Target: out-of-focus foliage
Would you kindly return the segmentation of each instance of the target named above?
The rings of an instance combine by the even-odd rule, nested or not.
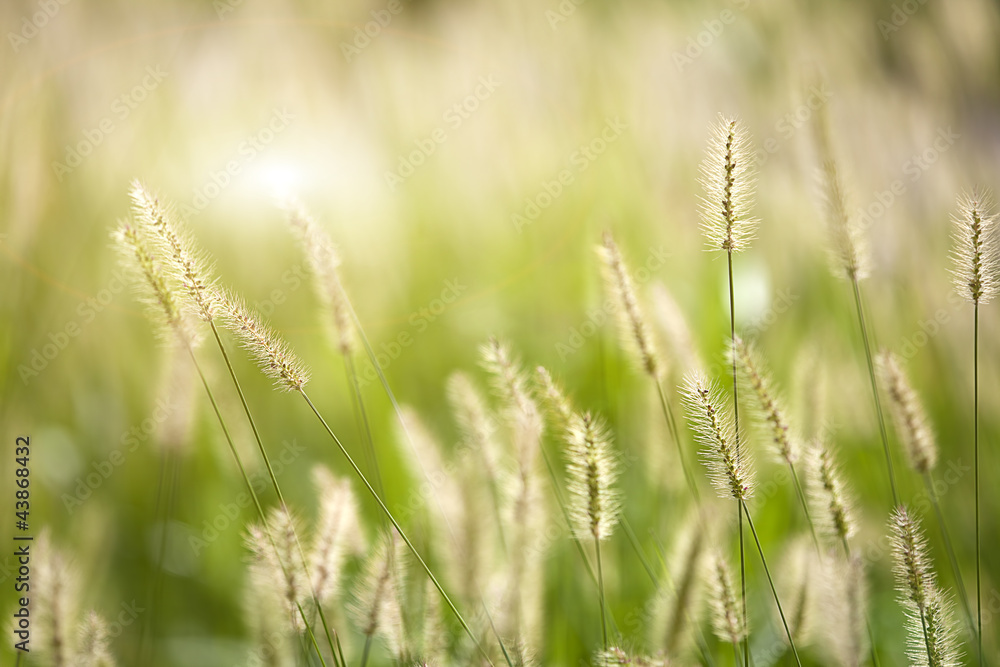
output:
[[[610,228],[634,270],[640,297],[648,303],[658,281],[674,294],[710,375],[725,381],[729,324],[725,257],[702,251],[698,170],[718,112],[742,116],[757,151],[757,239],[735,261],[737,325],[767,359],[799,428],[808,431],[817,395],[846,480],[859,496],[857,546],[867,561],[872,623],[883,665],[904,665],[904,615],[895,601],[886,534],[891,507],[849,283],[831,276],[820,204],[813,133],[817,110],[826,110],[851,199],[871,245],[873,271],[863,287],[876,343],[900,353],[939,439],[942,502],[967,585],[975,579],[972,477],[972,309],[951,292],[949,222],[959,191],[977,184],[1000,186],[1000,11],[987,0],[876,2],[556,2],[226,0],[148,3],[16,0],[0,7],[5,42],[0,67],[0,413],[4,443],[0,474],[0,527],[13,534],[13,443],[16,435],[32,435],[32,532],[46,525],[85,575],[79,597],[110,622],[112,650],[124,666],[136,663],[144,624],[155,636],[158,666],[239,665],[248,646],[243,600],[248,553],[242,539],[253,508],[228,513],[243,486],[199,386],[186,404],[184,359],[163,347],[121,278],[109,231],[129,210],[128,185],[138,177],[176,206],[223,280],[265,315],[312,370],[311,393],[351,452],[363,456],[342,361],[329,341],[303,259],[276,203],[296,193],[339,245],[344,283],[395,396],[414,407],[448,448],[460,438],[449,414],[445,381],[456,368],[486,384],[476,350],[492,334],[512,343],[530,367],[547,365],[582,408],[603,413],[624,457],[621,504],[654,566],[670,553],[687,515],[683,481],[649,381],[620,350],[613,316],[605,308],[595,247]],[[266,444],[285,454],[280,480],[291,505],[311,520],[317,509],[308,479],[314,462],[349,472],[301,400],[274,392],[244,354],[233,356]],[[1000,317],[995,304],[981,309],[984,641],[996,661],[1000,605],[997,525],[1000,421]],[[599,616],[592,584],[571,541],[563,536],[547,554],[542,664],[578,665],[600,648]],[[644,645],[656,590],[621,531],[603,543],[609,607],[627,641]],[[361,361],[363,391],[391,507],[404,508],[415,488],[392,408],[369,361]],[[803,525],[785,469],[761,454],[754,517],[773,566]],[[761,667],[781,637],[759,561],[750,551],[751,646]],[[890,432],[903,498],[923,516],[942,587],[955,588],[922,482],[905,468],[896,436]],[[199,356],[247,461],[255,462],[252,438],[217,351],[207,345]],[[166,487],[174,489],[162,576],[155,571],[163,528],[155,519],[164,446],[182,452]],[[14,603],[15,561],[3,546],[0,567],[4,615]],[[668,392],[680,382],[681,357],[669,352]],[[378,521],[377,507],[365,496],[360,507],[370,527]],[[164,581],[157,606],[144,608],[158,575]],[[810,664],[825,664],[822,649],[805,649]],[[0,661],[12,665],[11,641],[3,640]],[[728,512],[717,519],[720,534],[734,527]],[[431,538],[412,521],[421,548]]]

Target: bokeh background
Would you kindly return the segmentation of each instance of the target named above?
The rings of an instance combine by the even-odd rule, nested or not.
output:
[[[861,546],[877,544],[890,508],[849,285],[831,276],[817,191],[812,132],[819,107],[828,114],[855,206],[867,211],[874,272],[863,287],[877,343],[902,352],[940,438],[942,467],[971,464],[971,308],[950,296],[949,223],[959,191],[977,184],[996,185],[1000,140],[1000,12],[987,0],[669,2],[581,0],[522,2],[218,0],[143,3],[15,0],[0,7],[5,43],[0,49],[0,281],[3,451],[0,490],[13,499],[13,438],[32,435],[32,530],[47,526],[83,574],[83,602],[113,618],[132,601],[144,608],[155,573],[161,524],[154,513],[164,446],[181,450],[161,603],[124,626],[113,644],[121,665],[134,663],[143,622],[155,627],[158,666],[239,665],[245,650],[243,529],[249,510],[198,554],[188,544],[242,488],[203,396],[175,388],[191,379],[155,338],[140,306],[119,283],[109,229],[129,212],[128,185],[138,177],[179,208],[222,279],[264,312],[313,370],[313,394],[351,450],[360,452],[341,361],[329,344],[297,249],[276,201],[294,192],[323,224],[342,250],[344,280],[397,398],[415,407],[448,447],[458,438],[444,399],[444,381],[454,369],[467,369],[483,382],[477,348],[493,333],[511,342],[529,365],[547,364],[583,404],[607,415],[621,449],[650,463],[628,468],[625,488],[649,488],[649,477],[680,489],[650,386],[620,350],[614,326],[596,311],[604,300],[594,248],[603,229],[612,229],[632,265],[653,268],[639,290],[649,300],[660,282],[675,296],[705,362],[721,376],[728,315],[724,258],[705,251],[698,227],[698,168],[717,113],[739,114],[760,149],[756,243],[736,260],[737,324],[757,339],[799,420],[822,419],[842,453],[846,477],[860,498]],[[266,443],[295,443],[281,479],[290,501],[307,519],[316,512],[307,474],[316,461],[347,471],[299,400],[273,391],[242,354],[235,357]],[[592,589],[571,542],[562,540],[547,555],[545,665],[581,664],[601,644]],[[997,497],[1000,390],[997,306],[983,308],[981,353],[986,641],[996,661],[1000,615]],[[642,646],[649,632],[628,623],[653,595],[653,586],[620,534],[607,547],[609,603],[628,639]],[[884,665],[904,665],[902,613],[895,601],[887,554],[875,548],[869,570],[872,616]],[[377,381],[364,389],[392,505],[401,506],[411,489],[390,403]],[[667,551],[686,515],[684,504],[628,494],[625,507],[652,559],[660,542]],[[942,497],[967,582],[974,581],[971,475],[967,472]],[[789,535],[803,528],[787,483],[755,506],[763,539],[777,557]],[[754,646],[762,651],[779,637],[762,574],[751,555]],[[216,354],[203,361],[234,424],[243,423]],[[125,459],[77,505],[65,501],[117,449]],[[907,470],[891,433],[904,499],[917,500],[924,487]],[[926,527],[944,585],[954,586],[930,515]],[[0,556],[3,609],[13,604],[11,556]],[[4,536],[14,532],[12,499],[0,516]],[[176,401],[165,420],[156,419],[157,400]],[[2,641],[0,662],[14,664],[9,640]],[[780,470],[761,456],[762,480]],[[822,651],[805,651],[809,663],[824,664]]]

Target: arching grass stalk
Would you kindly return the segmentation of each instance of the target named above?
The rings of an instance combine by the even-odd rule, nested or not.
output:
[[[369,359],[392,406],[406,438],[412,448],[413,445],[400,405],[390,387],[360,321],[349,300],[345,299],[343,305],[353,324]],[[484,613],[508,667],[514,667],[511,657],[497,629],[484,597],[480,591],[479,596]],[[458,612],[455,606],[446,595],[424,564],[422,565],[438,590],[446,600],[450,609],[460,621],[463,627],[475,644],[478,651],[489,661],[488,657],[478,641]],[[376,493],[376,499],[391,522],[396,526],[396,521]],[[328,426],[327,430],[347,456],[347,453]],[[444,518],[452,540],[456,538],[446,517]],[[442,516],[448,517],[441,507],[439,500],[436,495],[434,497]],[[423,563],[419,555],[414,551],[415,556]],[[313,408],[318,417],[323,421],[318,412]],[[409,541],[404,539],[409,546]],[[426,471],[423,471],[426,479]]]
[[[819,542],[812,517],[797,473],[795,464],[801,454],[798,437],[793,433],[780,400],[770,378],[763,361],[751,342],[735,336],[731,352],[733,361],[738,363],[743,372],[744,378],[756,400],[756,407],[763,420],[770,428],[771,435],[770,440],[774,453],[789,469],[795,490],[810,530],[814,545],[819,553]]]
[[[630,352],[636,363],[656,386],[667,425],[676,446],[679,460],[693,499],[699,501],[698,492],[694,477],[688,466],[671,408],[663,390],[661,381],[665,371],[665,364],[656,347],[633,283],[631,273],[617,244],[609,231],[605,231],[602,237],[602,243],[597,249],[601,262],[606,291],[616,305],[619,333],[622,346]]]
[[[353,470],[380,507],[415,558],[433,585],[463,628],[487,663],[493,665],[492,661],[487,653],[478,640],[475,634],[406,534],[367,478],[323,417],[302,387],[298,391],[330,437],[334,442]]]
[[[287,512],[287,506],[269,458],[241,386],[214,320],[209,323],[215,340],[223,358],[240,400],[271,482],[273,486],[281,508]],[[312,579],[308,577],[310,592],[325,632],[330,651],[335,654],[335,646],[322,604],[313,586]],[[250,324],[247,313],[241,311],[240,305],[231,299],[226,299],[225,303],[228,315],[236,319],[243,320],[245,325]],[[304,568],[308,568],[308,562],[297,530],[292,530],[297,551]]]
[[[226,436],[227,441],[254,500],[273,548],[274,542],[264,514],[217,406],[214,397],[194,354],[193,345],[197,335],[190,321],[189,310],[210,325],[235,382],[236,378],[218,334],[214,321],[218,307],[218,299],[208,280],[201,262],[184,237],[174,228],[163,205],[137,181],[130,188],[137,225],[126,221],[120,224],[113,237],[129,268],[140,277],[138,282],[154,323],[159,324],[164,332],[185,347],[198,373]],[[325,663],[310,624],[303,613],[304,625],[324,667]],[[331,653],[336,657],[333,640],[324,618],[324,626]],[[173,283],[178,284],[181,297],[187,300],[186,307],[174,292]],[[318,598],[314,595],[317,606],[322,611]],[[287,566],[279,560],[282,571]]]
[[[751,530],[771,590],[794,658],[797,665],[801,667],[801,662],[799,658],[792,634],[786,621],[782,606],[773,582],[760,541],[753,522],[745,501],[741,501],[741,509],[746,516],[747,522]]]
[[[754,165],[748,132],[740,119],[720,115],[712,133],[705,159],[701,166],[701,180],[705,192],[701,208],[702,228],[710,251],[724,251],[727,257],[730,316],[730,341],[735,345],[735,308],[733,266],[733,253],[747,249],[753,239],[759,221],[750,214],[755,183]],[[741,602],[744,627],[747,623],[745,561],[745,549],[743,531],[743,514],[737,506],[740,553]],[[739,437],[739,410],[736,362],[734,357],[732,369],[734,414],[733,453],[737,464],[741,456]],[[744,639],[744,665],[749,666],[749,643],[748,634]]]
[[[980,667],[984,664],[982,645],[982,580],[979,418],[979,306],[990,302],[1000,289],[1000,244],[997,237],[997,219],[991,191],[983,189],[962,195],[959,201],[959,210],[953,219],[955,248],[952,254],[955,265],[953,270],[954,286],[960,297],[974,305],[973,328],[974,402],[974,478],[975,510],[976,588],[977,610],[977,648]]]
[[[938,460],[938,448],[932,427],[921,402],[908,377],[899,358],[887,350],[882,350],[877,357],[877,369],[888,400],[889,409],[909,467],[921,476],[930,499],[948,556],[953,575],[971,635],[977,635],[977,625],[972,614],[964,584],[934,484],[933,472]]]
[[[742,502],[737,506],[738,520],[738,532],[740,559],[740,574],[742,619],[745,630],[743,640],[744,667],[749,667],[749,632],[746,593],[745,549],[744,538],[743,513],[741,509]],[[740,433],[738,387],[736,361],[735,356],[732,365],[732,375],[734,422],[734,435],[735,455],[737,464],[741,456],[740,445]],[[729,302],[730,306],[731,342],[734,346],[736,339],[735,330],[735,308],[732,251],[727,250],[728,270]]]
[[[849,202],[846,188],[833,149],[825,107],[820,107],[815,125],[815,140],[821,165],[823,196],[830,238],[830,253],[835,274],[848,280],[851,285],[859,329],[865,351],[873,403],[877,419],[886,464],[893,507],[900,505],[883,412],[878,392],[869,331],[865,316],[860,286],[860,282],[868,276],[870,260],[864,236],[864,229]]]
[[[192,350],[188,346],[188,351],[222,430],[227,443],[243,479],[271,545],[277,555],[278,551],[264,511],[247,473],[244,465],[220,410],[210,386]],[[326,664],[318,644],[311,624],[302,608],[297,606],[310,640],[319,658],[322,665]],[[346,667],[346,663],[338,655],[331,638],[330,646],[335,665],[339,667]],[[283,571],[288,566],[279,559],[279,563]],[[329,638],[330,629],[326,627],[324,619],[324,625]],[[317,598],[317,607],[321,606]]]
[[[893,507],[899,506],[899,499],[891,454],[889,448],[885,419],[878,391],[874,363],[869,334],[866,322],[858,278],[854,275],[851,280],[861,338],[864,346],[874,406],[877,417],[886,463],[892,498]]]

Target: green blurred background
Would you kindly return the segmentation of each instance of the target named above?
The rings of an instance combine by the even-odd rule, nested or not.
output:
[[[861,510],[860,547],[879,540],[890,507],[849,287],[829,272],[811,137],[816,105],[828,111],[856,206],[869,210],[874,272],[864,289],[877,342],[903,353],[939,436],[942,465],[971,463],[971,308],[949,297],[949,218],[962,188],[997,183],[1000,11],[986,0],[883,2],[603,2],[285,1],[15,2],[0,7],[6,40],[0,65],[0,279],[3,452],[0,475],[3,536],[13,533],[13,445],[16,434],[32,436],[32,530],[46,524],[83,573],[83,602],[113,618],[133,600],[143,607],[154,575],[159,527],[154,514],[164,441],[182,450],[162,601],[155,612],[159,666],[238,665],[245,650],[243,517],[197,555],[187,542],[242,490],[215,421],[197,392],[132,449],[126,434],[147,424],[170,389],[175,362],[157,342],[139,304],[120,285],[108,231],[129,210],[128,183],[138,177],[180,208],[223,280],[263,311],[313,370],[313,395],[352,451],[360,452],[341,361],[327,342],[304,265],[275,200],[294,191],[323,224],[342,250],[344,280],[373,345],[389,357],[384,371],[398,399],[415,407],[448,446],[458,438],[444,399],[444,381],[454,369],[478,370],[478,346],[494,333],[512,343],[529,365],[547,364],[585,406],[604,412],[623,451],[654,461],[667,446],[650,386],[620,351],[610,322],[579,338],[603,299],[594,245],[611,228],[633,266],[656,266],[641,294],[660,281],[676,296],[706,362],[721,376],[728,321],[724,258],[704,252],[698,225],[698,166],[718,111],[743,116],[761,153],[756,213],[762,220],[758,241],[736,260],[738,327],[752,329],[791,405],[800,409],[817,392]],[[240,353],[237,365],[267,444],[296,443],[281,479],[291,502],[308,518],[316,511],[307,473],[316,461],[347,471],[301,402],[276,392]],[[592,587],[568,539],[547,554],[545,665],[581,664],[600,643]],[[997,305],[983,308],[981,361],[986,639],[995,662],[1000,632],[995,479],[1000,476]],[[629,626],[654,589],[620,534],[607,545],[609,603],[628,639],[642,646],[648,633]],[[884,665],[904,665],[902,620],[884,553],[869,568],[873,620]],[[397,440],[391,405],[376,381],[364,388],[393,506],[403,505],[412,485]],[[668,547],[687,513],[680,500],[662,504],[631,494],[625,508],[651,555],[657,539]],[[967,583],[974,581],[971,474],[942,496]],[[793,493],[786,484],[755,508],[765,547],[776,554],[799,521]],[[763,652],[778,636],[762,575],[752,556],[753,647]],[[125,459],[78,507],[63,501],[117,449]],[[622,486],[639,489],[656,475],[677,489],[681,479],[667,464],[631,466]],[[233,425],[243,423],[216,354],[201,355]],[[133,665],[143,614],[113,641],[121,665]],[[917,499],[923,490],[895,449],[904,498]],[[943,583],[953,585],[931,516],[926,525]],[[0,556],[3,609],[13,604],[11,558]],[[580,151],[603,133],[607,143],[589,156]],[[780,470],[760,456],[762,481]],[[807,661],[824,664],[822,652],[806,650]],[[552,198],[561,170],[571,174]],[[5,639],[0,661],[14,661]]]

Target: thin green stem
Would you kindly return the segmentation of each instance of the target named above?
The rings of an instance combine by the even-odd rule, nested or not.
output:
[[[408,443],[413,447],[413,443],[408,430],[399,404],[389,385],[365,332],[361,322],[348,299],[345,304],[349,312],[363,346],[398,419]],[[497,631],[490,611],[481,590],[479,595],[483,611],[489,622],[490,626],[508,666],[513,667],[509,654],[502,639]],[[456,539],[438,496],[434,495],[434,501],[445,518],[445,522],[452,539]],[[416,457],[426,480],[431,481],[429,476],[423,466],[420,457]],[[477,647],[481,653],[483,650],[477,642]],[[505,541],[501,528],[501,541]],[[382,503],[381,498],[377,496],[377,500]],[[327,427],[332,436],[332,431]]]
[[[820,552],[820,546],[814,523],[799,479],[797,473],[793,464],[789,460],[788,464],[792,477],[794,486],[805,516],[809,526],[811,535],[817,552]]]
[[[324,419],[304,390],[300,388],[299,392],[309,407],[348,462],[350,466],[376,501],[395,529],[414,556],[436,589],[484,658],[492,666],[492,661],[487,653],[483,648],[468,624],[403,530],[397,521],[369,481]]]
[[[688,466],[676,425],[676,421],[660,381],[654,378],[654,383],[657,389],[662,410],[673,439],[676,445],[680,462],[687,484],[696,503],[700,502],[700,495],[694,478]]]
[[[765,556],[760,541],[750,514],[745,502],[740,501],[742,510],[745,515],[755,541],[769,585],[771,589],[788,641],[797,665],[801,667],[801,662],[799,658],[792,634],[789,628],[774,584],[767,565]]]
[[[977,604],[977,647],[980,667],[984,665],[984,659],[982,645],[982,605],[981,582],[981,543],[980,520],[980,469],[979,436],[979,367],[978,363],[979,349],[979,304],[978,299],[974,305],[974,447],[975,509],[976,572]]]
[[[380,496],[385,497],[384,487],[370,426],[353,359],[349,354],[343,355],[345,363],[345,369],[352,392],[352,404],[355,410],[359,429],[365,449],[367,462],[371,473],[374,478],[374,485]]]
[[[373,639],[372,635],[366,635],[366,637],[361,658],[360,667],[366,667],[368,660]]]
[[[977,636],[977,625],[973,618],[970,604],[953,545],[940,504],[931,473],[926,471],[923,476],[927,492],[932,504],[952,571],[956,586],[965,616],[972,636]]]
[[[874,667],[880,667],[880,662],[876,648],[875,635],[866,609],[865,611],[865,621],[870,643],[870,649]],[[849,560],[853,556],[847,539],[842,537],[841,541],[845,554]]]
[[[872,393],[885,457],[892,496],[893,507],[899,506],[899,498],[897,490],[894,471],[888,440],[884,415],[879,395],[870,341],[858,282],[857,278],[852,278],[853,292],[860,330],[864,346]]]
[[[602,630],[603,648],[605,652],[608,650],[608,639],[606,613],[606,604],[600,541],[599,537],[595,534],[594,539],[598,577],[599,602],[600,604]]]
[[[737,506],[739,531],[741,593],[741,600],[743,623],[744,628],[748,627],[747,622],[748,618],[746,596],[745,552],[743,524],[743,514],[739,506]],[[732,360],[733,398],[735,433],[734,437],[736,458],[738,462],[740,455],[740,435],[737,366],[737,361],[735,353]],[[729,292],[731,345],[735,348],[735,304],[732,249],[727,252],[728,268],[728,282]],[[749,667],[749,632],[746,632],[743,641],[744,667]]]
[[[191,347],[187,345],[187,349],[208,397],[211,405],[224,434],[227,443],[236,463],[259,516],[272,547],[277,555],[277,549],[262,506],[250,480],[240,456],[211,389],[197,360]],[[312,627],[305,613],[299,605],[299,610],[306,629],[315,646],[316,642]],[[317,645],[316,650],[322,666],[326,667],[326,663]],[[279,565],[285,573],[285,564],[278,559]],[[317,600],[317,608],[321,607]]]
[[[286,504],[268,455],[249,406],[230,359],[214,321],[210,323],[213,334],[226,365],[242,405],[270,479],[282,510],[287,512],[288,508]],[[322,604],[310,579],[310,592],[323,626],[331,654],[335,653],[334,642],[325,615]],[[297,530],[292,531],[298,553],[304,568],[308,569],[308,563]]]

